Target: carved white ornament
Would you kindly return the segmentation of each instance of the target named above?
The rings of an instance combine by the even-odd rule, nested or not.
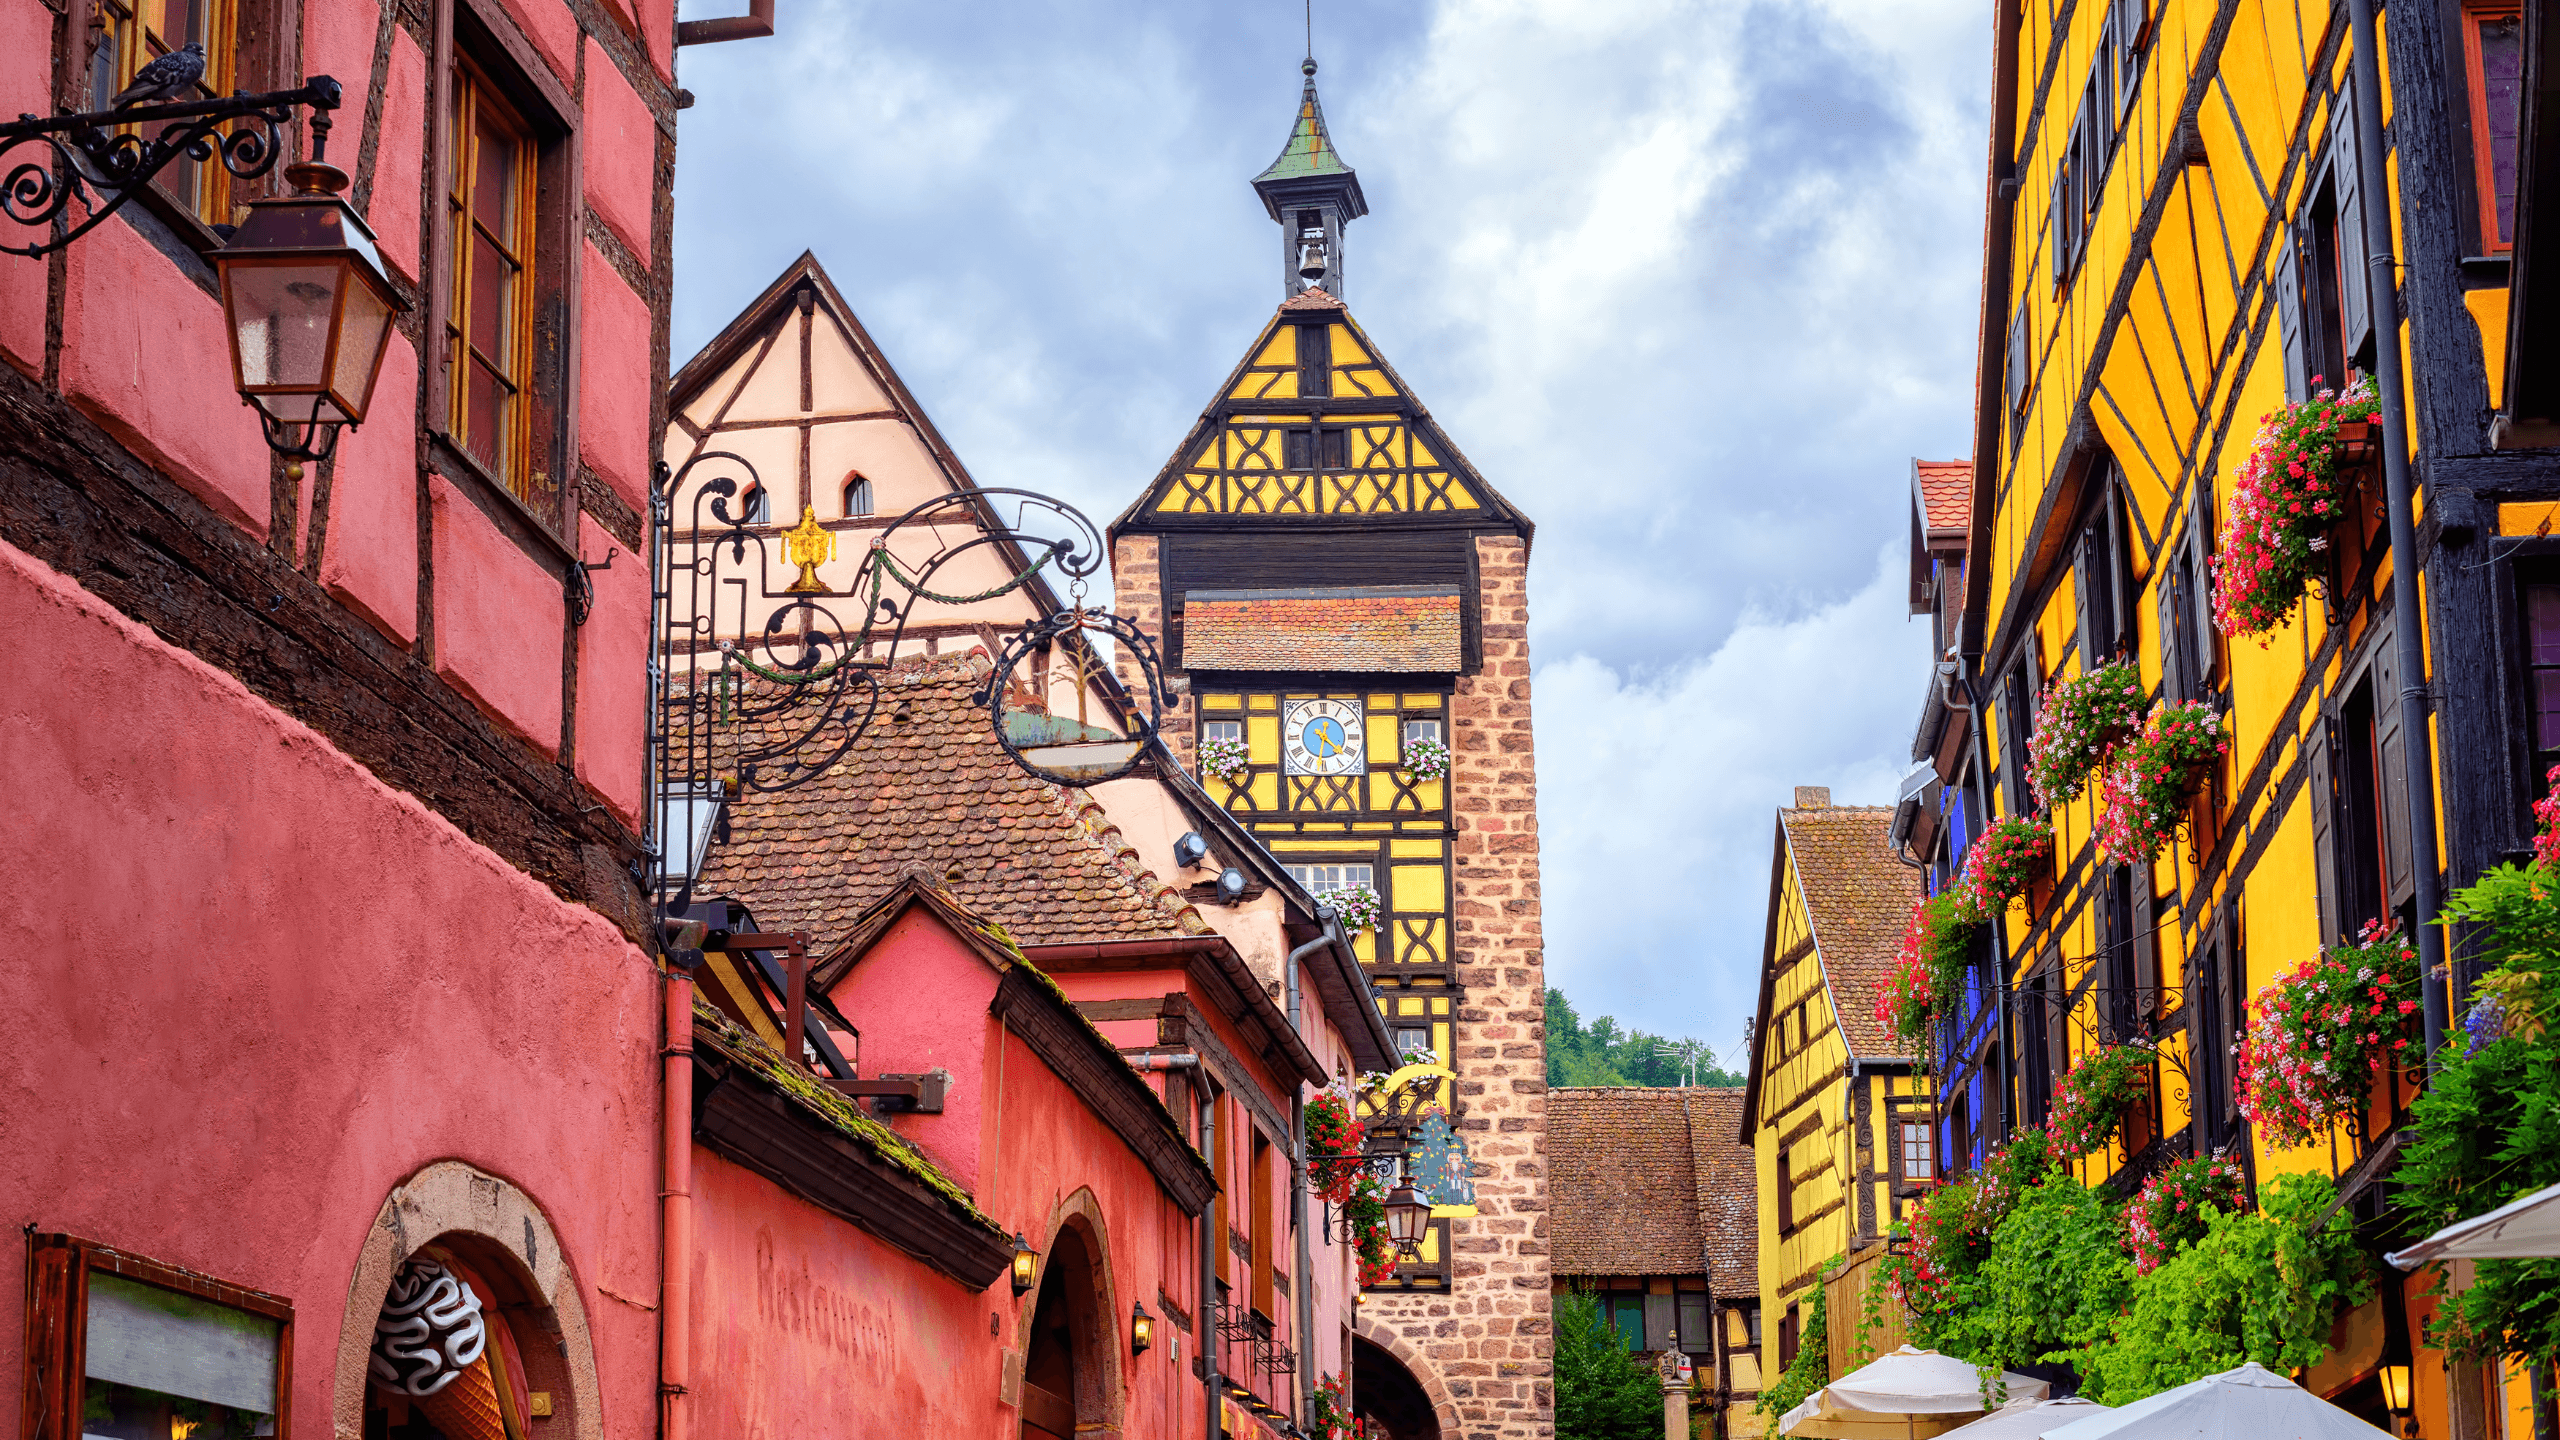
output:
[[[368,1369],[373,1382],[408,1395],[424,1397],[441,1391],[483,1355],[488,1338],[478,1296],[458,1277],[434,1259],[411,1258],[396,1273],[377,1321]]]

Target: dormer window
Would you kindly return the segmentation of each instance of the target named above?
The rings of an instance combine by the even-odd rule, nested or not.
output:
[[[842,487],[843,513],[846,517],[868,516],[874,512],[873,486],[869,480],[857,472],[848,476]]]

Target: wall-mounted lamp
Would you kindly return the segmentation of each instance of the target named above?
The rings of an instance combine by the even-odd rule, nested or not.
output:
[[[2405,1415],[2411,1412],[2413,1405],[2413,1377],[2411,1364],[2383,1364],[2378,1373],[2384,1393],[2386,1409],[2397,1415]]]
[[[316,160],[285,167],[292,194],[249,202],[250,217],[213,257],[232,346],[235,388],[259,416],[269,447],[289,459],[288,476],[299,479],[301,462],[328,457],[342,428],[363,421],[397,312],[408,308],[386,277],[374,239],[364,221],[339,195],[349,183],[345,172]]]
[[[1028,1292],[1035,1281],[1038,1256],[1021,1233],[1016,1233],[1010,1275],[1013,1292],[1018,1296]]]
[[[1142,1354],[1149,1349],[1152,1343],[1154,1319],[1144,1308],[1142,1302],[1133,1306],[1131,1333],[1131,1347],[1133,1355]]]
[[[1208,853],[1208,845],[1205,839],[1196,832],[1185,832],[1174,841],[1173,851],[1176,864],[1184,870],[1201,866]]]
[[[1399,1180],[1383,1201],[1389,1237],[1401,1257],[1408,1260],[1420,1260],[1419,1246],[1432,1209],[1431,1201],[1417,1189],[1409,1177]]]
[[[1217,883],[1221,899],[1232,904],[1241,898],[1248,886],[1248,877],[1239,868],[1229,867],[1221,872]]]

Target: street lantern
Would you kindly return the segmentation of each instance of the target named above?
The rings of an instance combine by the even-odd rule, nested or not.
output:
[[[1407,1177],[1400,1179],[1383,1201],[1389,1237],[1403,1259],[1418,1260],[1420,1242],[1432,1210],[1431,1201]]]
[[[1153,1317],[1144,1308],[1142,1302],[1133,1306],[1131,1337],[1132,1355],[1142,1354],[1151,1346],[1154,1323]]]
[[[236,390],[258,412],[269,446],[289,460],[288,475],[299,478],[302,461],[323,459],[333,451],[339,429],[363,421],[391,332],[393,313],[407,308],[386,277],[374,237],[361,217],[339,196],[349,183],[344,171],[315,160],[285,167],[292,194],[249,202],[250,216],[214,258],[232,349]]]
[[[2379,1376],[2384,1392],[2386,1409],[2396,1415],[2407,1415],[2412,1409],[2412,1365],[2405,1363],[2387,1364],[2380,1367]]]
[[[1037,1253],[1018,1231],[1013,1241],[1015,1246],[1011,1264],[1011,1284],[1014,1293],[1018,1296],[1028,1292],[1034,1283],[1037,1267]]]

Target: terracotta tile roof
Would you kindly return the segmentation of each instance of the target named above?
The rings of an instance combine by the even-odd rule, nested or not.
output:
[[[1648,1087],[1580,1087],[1552,1089],[1547,1100],[1545,1142],[1549,1171],[1552,1268],[1557,1275],[1670,1275],[1703,1273],[1706,1267],[1700,1229],[1690,1118],[1683,1101],[1699,1091]]]
[[[1708,1258],[1712,1293],[1719,1297],[1756,1299],[1758,1294],[1757,1180],[1753,1147],[1737,1140],[1745,1113],[1746,1091],[1741,1087],[1692,1089],[1688,1119],[1701,1236]]]
[[[1972,466],[1970,461],[1934,461],[1914,460],[1915,480],[1929,529],[1964,531],[1969,527],[1972,480]]]
[[[1892,807],[1781,808],[1778,818],[1797,872],[1839,1023],[1853,1055],[1879,1058],[1893,1053],[1871,1007],[1875,988],[1887,976],[1912,907],[1922,894],[1918,871],[1896,861],[1887,846]]]
[[[1187,670],[1295,671],[1310,670],[1430,673],[1454,672],[1463,667],[1460,594],[1453,588],[1390,586],[1329,589],[1192,591],[1185,594],[1182,666]]]
[[[714,847],[696,893],[738,897],[767,931],[808,930],[814,954],[824,955],[852,929],[858,917],[908,873],[918,874],[1025,946],[1211,934],[1199,912],[1148,869],[1089,793],[1036,780],[1008,760],[971,695],[990,667],[982,654],[905,662],[883,680],[878,712],[863,740],[825,773],[794,791],[748,795],[731,808],[731,841]]]
[[[1319,286],[1309,286],[1284,302],[1279,308],[1284,312],[1315,310],[1341,310],[1344,303]]]

